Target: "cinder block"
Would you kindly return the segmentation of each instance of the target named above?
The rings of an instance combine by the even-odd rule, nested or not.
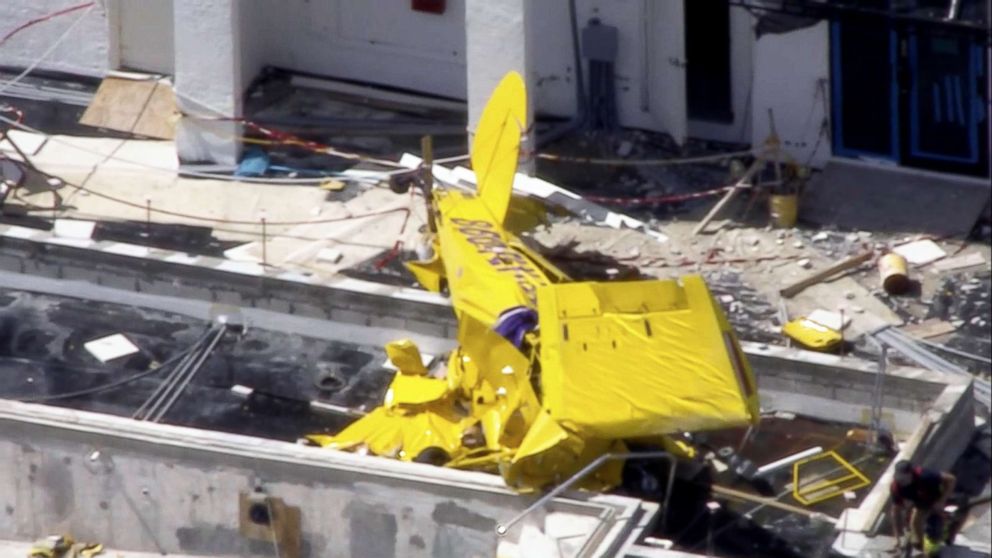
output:
[[[322,307],[311,304],[303,303],[293,305],[294,314],[309,317],[324,319],[328,319],[328,312]],[[354,324],[359,322],[350,322]]]
[[[448,329],[445,325],[436,323],[417,320],[411,320],[409,319],[405,321],[407,330],[417,333],[442,338],[447,338],[448,334]]]
[[[62,278],[69,280],[73,280],[84,281],[95,285],[100,283],[100,273],[91,269],[80,268],[75,266],[62,266]]]
[[[22,272],[24,267],[24,261],[22,257],[11,254],[0,253],[0,269],[16,272]]]
[[[287,300],[275,297],[263,297],[254,302],[256,307],[272,311],[286,314],[290,314],[294,313],[294,305]]]
[[[334,321],[364,325],[370,325],[368,314],[347,309],[341,308],[333,308],[330,313],[330,319]],[[298,308],[296,313],[299,313]]]
[[[237,307],[241,307],[243,303],[241,295],[237,292],[228,290],[214,290],[214,300],[218,303]]]
[[[380,315],[371,315],[369,318],[369,325],[376,327],[388,328],[389,329],[407,329],[408,321],[402,318],[392,316]]]
[[[109,273],[101,273],[98,280],[100,284],[106,286],[123,290],[135,290],[137,281],[133,276],[125,274]]]

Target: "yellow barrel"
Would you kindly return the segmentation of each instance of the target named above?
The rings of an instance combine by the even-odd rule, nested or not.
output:
[[[894,253],[889,253],[882,256],[878,261],[878,266],[881,279],[881,284],[885,291],[891,294],[901,294],[906,292],[910,286],[910,281],[908,275],[906,259],[901,255]]]
[[[769,210],[773,226],[777,228],[790,228],[794,227],[797,221],[798,207],[798,196],[794,194],[778,195],[774,194],[769,197]]]

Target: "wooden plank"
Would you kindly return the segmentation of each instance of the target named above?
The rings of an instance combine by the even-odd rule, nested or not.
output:
[[[780,295],[787,298],[794,296],[806,288],[815,284],[819,283],[840,272],[848,270],[858,266],[872,258],[874,254],[871,250],[863,253],[850,257],[832,266],[811,275],[793,284],[783,288],[779,291]]]
[[[743,190],[751,188],[748,183],[764,166],[766,161],[762,154],[753,162],[751,166],[739,180],[731,186],[731,188],[725,195],[696,226],[692,232],[693,237],[702,232],[711,221]]]
[[[174,139],[177,110],[174,96],[171,86],[166,82],[156,79],[138,80],[112,76],[104,79],[92,101],[79,122],[85,125],[129,133],[157,139]]]
[[[903,332],[917,338],[926,339],[947,334],[955,331],[956,329],[951,323],[937,318],[932,318],[923,321],[917,324],[910,324],[900,328]]]
[[[730,498],[753,503],[808,517],[818,517],[827,522],[836,524],[838,519],[814,511],[783,503],[774,498],[762,497],[738,490],[718,485],[712,485],[712,491],[717,494]]]
[[[970,253],[944,259],[935,263],[933,267],[940,271],[952,271],[965,268],[985,265],[986,261],[982,254],[977,252]]]

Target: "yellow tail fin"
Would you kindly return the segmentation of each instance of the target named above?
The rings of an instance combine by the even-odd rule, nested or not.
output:
[[[479,195],[497,223],[503,223],[511,196],[513,179],[517,167],[521,138],[527,128],[526,93],[523,79],[519,73],[510,71],[501,81],[492,94],[484,109],[475,133],[471,156],[473,169],[476,173]]]

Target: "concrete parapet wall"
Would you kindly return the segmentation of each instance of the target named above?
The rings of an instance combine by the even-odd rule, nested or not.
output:
[[[0,514],[0,539],[29,540],[52,533],[70,532],[80,540],[97,540],[118,549],[235,557],[277,556],[270,541],[252,541],[242,535],[239,526],[239,495],[261,486],[268,495],[300,508],[303,557],[322,558],[361,556],[392,557],[438,557],[495,556],[498,542],[494,527],[525,507],[531,500],[508,491],[499,477],[332,451],[240,436],[129,420],[124,418],[0,400],[0,501],[6,511]],[[576,531],[564,544],[573,556],[596,556],[625,542],[643,510],[636,499],[588,495],[554,500],[542,515],[528,518],[544,526],[543,518],[555,514]]]
[[[95,250],[3,237],[0,241],[0,270],[58,279],[79,280],[93,284],[151,294],[193,299],[375,327],[392,328],[438,337],[453,337],[456,330],[454,317],[449,306],[399,299],[403,289],[371,284],[368,293],[352,288],[336,288],[313,281],[294,281],[272,276],[240,274],[208,266],[184,265],[153,258],[132,257]],[[346,284],[362,282],[343,280]]]

